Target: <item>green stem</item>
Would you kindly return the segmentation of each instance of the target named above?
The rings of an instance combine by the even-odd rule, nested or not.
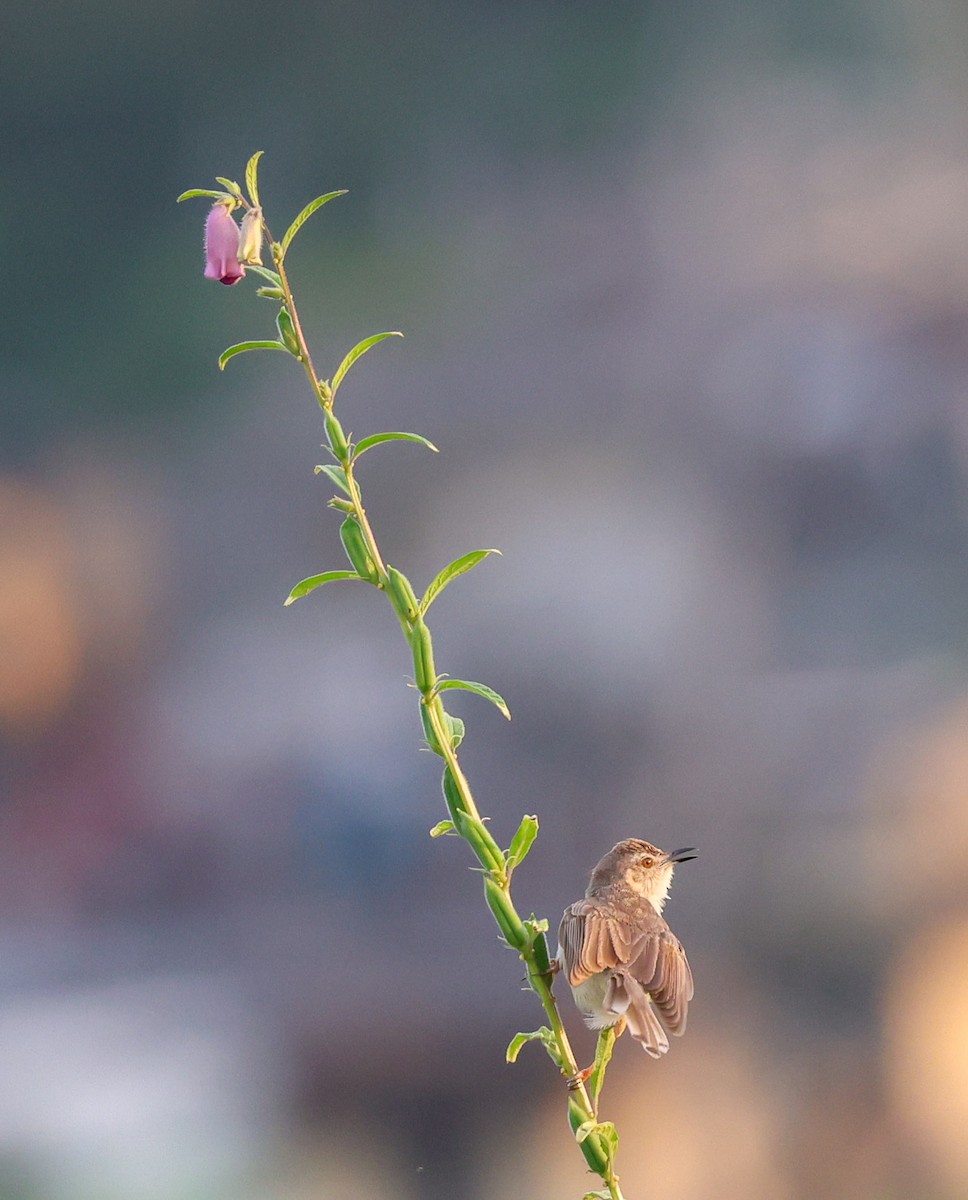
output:
[[[579,1067],[563,1024],[551,986],[552,975],[542,971],[532,942],[519,952],[526,966],[530,985],[540,1000],[553,1035],[562,1074],[572,1080],[579,1075]],[[480,815],[468,782],[462,770],[445,721],[445,710],[440,697],[431,685],[421,696],[441,755],[456,786],[463,811],[479,822]],[[284,262],[273,253],[273,260],[279,277],[299,348],[300,358],[320,407],[326,412],[333,412],[333,398],[328,388],[317,376],[299,317]],[[353,474],[352,452],[350,447],[342,456],[336,455],[345,474],[350,500],[368,551],[384,589],[387,579],[387,569],[365,510],[359,486]],[[572,1088],[572,1095],[590,1120],[597,1119],[597,1100],[604,1074],[604,1063],[597,1077],[594,1102],[583,1082]],[[603,1177],[613,1200],[624,1200],[617,1178],[611,1166]],[[414,622],[399,613],[405,634],[411,633]],[[274,246],[268,224],[263,220],[265,234],[270,246]],[[497,881],[504,887],[510,901],[507,878]],[[481,860],[485,869],[490,869],[489,864]]]
[[[286,307],[292,320],[295,334],[299,345],[300,359],[308,376],[317,401],[324,410],[332,407],[332,398],[326,396],[315,370],[309,348],[301,326],[292,291],[282,258],[276,256],[275,249],[276,244],[273,240],[268,224],[263,216],[262,223],[265,236],[270,246],[274,264],[280,277],[285,299]]]

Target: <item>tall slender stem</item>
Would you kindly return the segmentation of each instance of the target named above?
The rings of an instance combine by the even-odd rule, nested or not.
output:
[[[563,1024],[551,986],[551,974],[540,961],[535,947],[539,932],[519,953],[526,966],[529,983],[544,1009],[555,1045],[555,1056],[563,1075],[568,1079],[572,1096],[589,1120],[596,1120],[598,1092],[592,1097],[579,1075],[579,1067]],[[462,810],[469,817],[480,823],[480,815],[469,784],[461,768],[451,734],[447,727],[445,710],[435,683],[431,683],[421,696],[436,745],[456,788]],[[327,384],[318,377],[302,327],[282,254],[278,255],[268,226],[263,217],[263,226],[272,251],[274,262],[299,349],[299,357],[320,407],[332,417],[334,397]],[[362,501],[362,495],[353,471],[352,447],[348,447],[343,454],[338,454],[330,439],[330,445],[343,470],[351,506],[379,580],[379,586],[386,591],[388,572]],[[625,1200],[610,1161],[602,1176],[613,1200]],[[398,612],[405,632],[411,634],[417,621]],[[491,865],[481,858],[482,865],[494,875]],[[510,899],[507,877],[501,883]],[[596,1088],[600,1090],[603,1067],[596,1081]]]

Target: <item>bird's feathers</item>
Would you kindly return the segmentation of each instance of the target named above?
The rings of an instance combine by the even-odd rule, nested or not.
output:
[[[669,1049],[663,1026],[675,1036],[685,1031],[688,1005],[693,995],[693,979],[685,953],[663,918],[647,900],[625,895],[621,904],[592,895],[566,908],[559,931],[562,967],[572,988],[605,971],[608,980],[602,1004],[604,1013],[587,1013],[600,1024],[602,1016],[612,1014],[616,1022],[624,1016],[633,1035],[653,1057]]]

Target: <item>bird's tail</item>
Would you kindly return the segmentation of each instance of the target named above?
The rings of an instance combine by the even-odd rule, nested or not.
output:
[[[659,1058],[669,1050],[668,1038],[652,1004],[650,996],[633,977],[614,972],[605,1004],[609,1010],[624,1015],[631,1035],[652,1058]]]

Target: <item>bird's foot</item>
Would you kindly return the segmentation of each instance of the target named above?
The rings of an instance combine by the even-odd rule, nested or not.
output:
[[[593,1067],[589,1067],[577,1073],[576,1075],[568,1077],[567,1081],[567,1089],[571,1092],[577,1091],[583,1087],[590,1077],[593,1071]]]

